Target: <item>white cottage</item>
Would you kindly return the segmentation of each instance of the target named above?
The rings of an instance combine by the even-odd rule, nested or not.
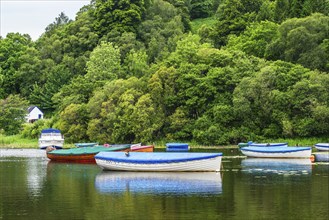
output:
[[[43,113],[38,107],[34,106],[30,106],[28,109],[28,113],[26,117],[26,119],[28,123],[32,123],[39,119],[43,119]]]

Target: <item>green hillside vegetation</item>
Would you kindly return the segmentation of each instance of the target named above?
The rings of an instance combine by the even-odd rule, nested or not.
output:
[[[199,34],[202,30],[207,28],[210,29],[215,25],[217,21],[215,17],[210,17],[206,18],[201,18],[195,19],[191,21],[191,29],[192,33],[197,34]]]
[[[312,1],[308,0],[206,0],[179,1],[173,0],[132,1],[112,0],[96,0],[81,9],[72,21],[63,12],[50,24],[39,39],[33,42],[28,34],[11,33],[0,40],[0,133],[4,135],[20,135],[26,138],[37,138],[42,128],[55,127],[62,131],[68,143],[88,141],[103,143],[128,143],[137,142],[150,143],[161,140],[176,141],[187,141],[202,145],[227,145],[250,140],[308,139],[328,140],[329,127],[329,3],[325,0]],[[45,119],[29,125],[24,124],[25,111],[29,105],[37,105],[45,114]]]

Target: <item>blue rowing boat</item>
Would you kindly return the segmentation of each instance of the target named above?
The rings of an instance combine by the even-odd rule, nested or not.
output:
[[[189,151],[189,145],[186,143],[167,143],[166,146],[166,151],[169,152],[180,152]]]
[[[202,153],[174,152],[170,153],[156,152],[125,152],[127,153],[119,152],[101,152],[95,155],[96,162],[102,169],[107,170],[135,171],[220,171],[221,163],[222,153]]]
[[[259,157],[278,158],[310,158],[311,156],[312,148],[310,147],[255,147],[249,146],[251,147],[243,147],[240,149],[242,153],[246,156],[251,157]]]
[[[320,151],[329,151],[329,143],[318,143],[314,145],[317,150]]]
[[[257,147],[287,147],[288,145],[288,143],[287,142],[281,143],[257,143],[250,141],[246,143],[239,143],[238,146],[241,147],[246,147],[250,146]]]

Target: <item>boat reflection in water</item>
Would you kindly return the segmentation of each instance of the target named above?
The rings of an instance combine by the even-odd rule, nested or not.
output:
[[[242,168],[242,171],[245,171],[255,173],[267,173],[288,174],[311,174],[312,170],[312,163],[310,158],[301,158],[303,159],[295,158],[247,158],[243,160],[242,160],[241,164]]]
[[[113,171],[107,172],[103,171],[96,176],[95,183],[96,189],[101,193],[121,193],[125,192],[151,194],[175,194],[173,195],[196,194],[201,195],[218,194],[222,194],[222,181],[220,173],[212,172],[140,172],[125,172]]]
[[[322,152],[316,152],[313,154],[315,157],[315,162],[329,162],[329,151],[324,151]]]

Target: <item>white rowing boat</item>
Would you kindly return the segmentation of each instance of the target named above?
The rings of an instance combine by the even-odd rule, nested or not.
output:
[[[135,171],[154,171],[152,172],[165,171],[220,171],[221,165],[222,153],[196,153],[182,152],[180,153],[176,152],[172,153],[154,152],[131,152],[127,153],[119,152],[99,152],[95,157],[96,162],[102,169],[107,170]]]
[[[329,151],[329,143],[318,143],[314,145],[317,150],[322,151]]]
[[[242,153],[246,156],[251,157],[275,158],[310,158],[311,156],[312,148],[310,147],[244,147],[240,149]]]

